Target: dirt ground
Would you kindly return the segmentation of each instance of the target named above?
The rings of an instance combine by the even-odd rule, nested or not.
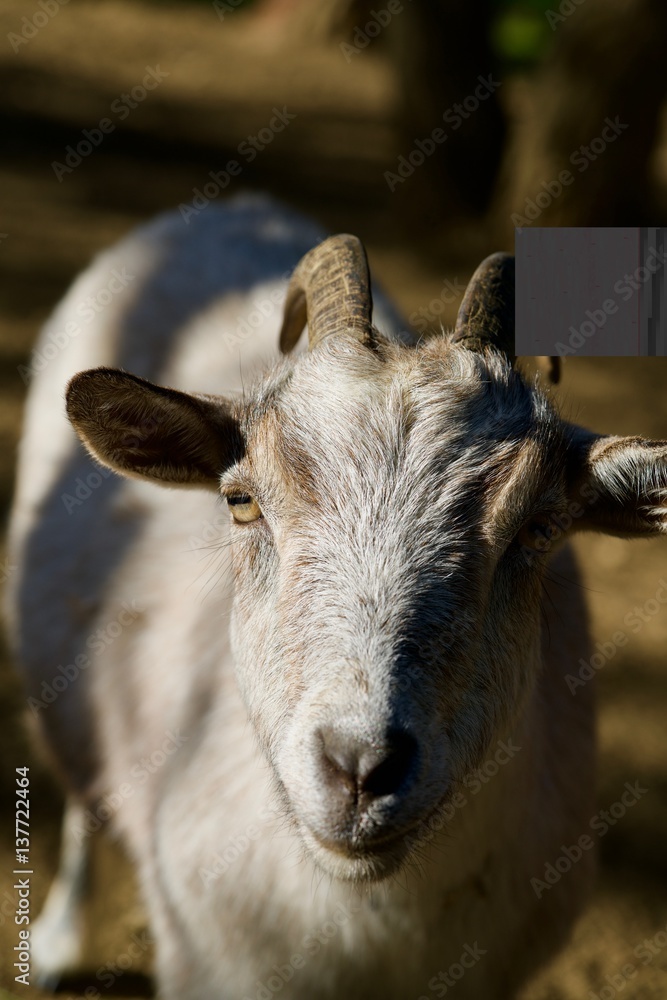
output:
[[[626,782],[639,782],[648,792],[600,841],[600,873],[591,906],[575,928],[570,945],[526,992],[522,1000],[573,1000],[620,995],[635,1000],[667,997],[667,678],[667,605],[654,600],[667,583],[667,539],[629,542],[591,535],[575,541],[583,569],[594,637],[605,644],[637,607],[645,620],[599,672],[599,807],[616,802]],[[5,279],[0,294],[0,506],[5,517],[11,500],[16,449],[26,388],[18,367],[27,364],[37,330],[72,279],[94,253],[155,212],[184,200],[226,153],[211,140],[182,143],[151,130],[117,134],[61,183],[56,182],[49,164],[78,131],[55,115],[38,117],[25,93],[12,107],[0,100],[0,117],[10,138],[0,170],[0,262]],[[249,187],[267,187],[318,216],[331,231],[356,230],[367,242],[373,270],[407,313],[441,300],[445,280],[466,279],[485,248],[483,234],[473,233],[461,243],[439,243],[436,248],[396,231],[381,199],[352,200],[307,186],[304,192],[284,165],[276,172],[264,166],[243,181]],[[12,964],[17,935],[14,914],[13,792],[16,767],[30,766],[32,783],[32,913],[38,913],[56,866],[61,795],[27,737],[25,703],[4,645],[0,657],[0,793],[3,802],[0,827],[0,998],[46,998],[52,994],[15,984]],[[555,396],[566,414],[596,431],[667,438],[667,359],[569,359]],[[125,954],[132,934],[141,933],[143,919],[128,869],[117,846],[98,846],[91,875],[95,891],[87,914],[89,979],[73,983],[63,996],[150,996],[149,983],[138,976],[151,968],[148,951],[108,990],[85,994],[97,969]],[[52,66],[50,49],[64,9],[53,22],[53,34],[24,56]],[[91,65],[95,46],[103,51],[102,37],[86,35],[86,49],[71,58]],[[207,34],[195,12],[189,51]],[[13,572],[1,550],[0,583]],[[445,304],[443,319],[450,323],[456,304]],[[176,45],[174,25],[165,28],[167,43]],[[103,5],[107,13],[124,7],[118,3]],[[378,95],[374,109],[381,120],[382,101]]]

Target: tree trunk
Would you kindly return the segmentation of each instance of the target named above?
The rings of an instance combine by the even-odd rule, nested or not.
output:
[[[665,44],[667,37],[667,4],[662,0],[587,0],[564,20],[553,24],[556,33],[553,50],[526,93],[526,109],[517,126],[503,166],[503,178],[492,216],[497,239],[507,244],[514,225],[563,226],[586,226],[637,225],[652,221],[649,188],[650,157],[657,139],[661,109],[667,90],[665,67]]]

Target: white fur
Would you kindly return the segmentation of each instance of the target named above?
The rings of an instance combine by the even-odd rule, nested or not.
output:
[[[230,528],[224,504],[212,494],[108,477],[68,514],[61,496],[99,468],[83,451],[64,416],[60,398],[69,377],[83,368],[109,364],[187,391],[232,394],[249,385],[275,353],[282,314],[277,305],[240,345],[235,340],[240,320],[285,288],[284,276],[321,235],[308,223],[262,199],[209,208],[188,228],[177,215],[163,217],[99,258],[73,287],[42,336],[71,318],[80,298],[105,285],[112,269],[125,265],[137,278],[34,379],[29,401],[11,540],[11,558],[22,566],[13,586],[12,619],[17,654],[32,698],[84,649],[91,661],[39,717],[64,779],[93,813],[111,792],[122,801],[112,816],[138,868],[155,938],[160,995],[167,1000],[262,997],[262,985],[301,955],[281,997],[400,998],[434,995],[428,981],[458,961],[466,945],[485,952],[456,987],[457,997],[505,999],[562,941],[587,892],[592,853],[539,900],[529,882],[584,831],[593,812],[593,726],[590,685],[573,699],[562,679],[573,659],[587,655],[586,617],[576,587],[550,586],[542,572],[506,555],[508,539],[545,497],[564,499],[559,467],[562,427],[539,393],[523,385],[499,357],[483,359],[443,340],[412,349],[382,299],[375,318],[394,344],[385,363],[344,338],[286,362],[246,393],[250,415],[270,396],[274,422],[250,421],[247,441],[265,524]],[[317,838],[341,832],[321,777],[316,733],[327,724],[373,744],[396,719],[419,735],[420,777],[401,803],[378,800],[364,818],[367,830],[403,820],[419,842],[384,882],[369,881],[379,863],[332,852]],[[274,460],[278,448],[307,454],[318,499]],[[473,793],[470,774],[495,755],[501,740],[520,749]],[[123,607],[132,609],[109,642],[90,638],[117,619]],[[520,460],[526,439],[538,434],[536,461]],[[577,572],[563,548],[558,569],[575,581]],[[467,804],[446,812],[457,789]]]

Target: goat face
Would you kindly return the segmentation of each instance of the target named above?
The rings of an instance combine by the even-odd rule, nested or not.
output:
[[[598,438],[560,421],[538,388],[528,386],[511,366],[501,340],[513,324],[513,275],[508,257],[489,258],[470,284],[455,333],[414,348],[385,342],[371,326],[367,272],[358,242],[339,236],[312,251],[298,266],[288,293],[281,345],[289,351],[308,317],[311,351],[280,363],[241,403],[182,394],[109,369],[83,373],[71,381],[67,411],[84,442],[103,462],[125,474],[221,490],[230,507],[236,594],[232,629],[239,681],[248,712],[289,814],[318,865],[342,879],[371,880],[386,877],[406,860],[418,830],[445,805],[457,783],[481,761],[492,739],[518,719],[539,665],[541,578],[550,546],[550,529],[578,507],[574,525],[635,534],[665,529],[666,446],[660,443]]]
[[[234,639],[240,682],[252,721],[305,841],[330,870],[353,877],[384,873],[400,860],[415,828],[444,803],[456,782],[480,761],[493,735],[519,711],[537,661],[541,561],[516,540],[528,522],[566,505],[564,447],[558,421],[543,400],[500,357],[486,360],[440,339],[420,349],[385,349],[381,358],[353,341],[333,340],[289,366],[271,399],[246,415],[246,455],[223,475],[222,488],[242,517],[232,528],[235,592]]]

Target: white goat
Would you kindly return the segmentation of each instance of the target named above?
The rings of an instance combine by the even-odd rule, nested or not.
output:
[[[502,254],[487,259],[472,279],[454,332],[415,345],[386,305],[380,333],[373,325],[364,250],[354,237],[322,238],[309,223],[260,198],[208,208],[188,226],[171,214],[129,236],[79,278],[42,334],[28,407],[11,533],[11,559],[20,566],[10,598],[14,643],[33,710],[69,792],[64,865],[35,933],[34,953],[43,974],[55,976],[77,961],[76,910],[88,832],[111,816],[137,867],[157,949],[156,978],[164,1000],[231,998],[406,998],[443,996],[455,981],[457,998],[506,999],[563,942],[591,881],[593,850],[544,893],[530,883],[585,832],[594,813],[592,684],[571,694],[563,677],[589,648],[580,590],[555,584],[545,568],[568,510],[574,526],[632,536],[666,530],[667,443],[595,436],[560,420],[538,386],[528,385],[512,365],[513,261]],[[280,346],[290,353],[308,319],[310,351],[281,360],[240,395],[240,377],[272,353],[280,333],[279,301],[285,304]],[[68,415],[91,456],[125,478],[105,474],[81,446],[62,412],[62,393],[70,376]],[[555,562],[574,584],[577,571],[563,546]],[[202,489],[159,491],[153,483]],[[305,253],[286,292],[285,276]]]

